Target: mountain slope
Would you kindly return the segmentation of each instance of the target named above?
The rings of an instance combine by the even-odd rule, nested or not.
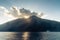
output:
[[[39,18],[35,16],[32,16],[28,19],[17,19],[6,23],[0,26],[3,28],[0,28],[0,31],[14,31],[18,32],[25,31],[32,31],[30,32],[35,31],[33,32],[38,31],[48,31],[46,30],[51,31],[60,31],[60,22],[53,21],[44,19]]]

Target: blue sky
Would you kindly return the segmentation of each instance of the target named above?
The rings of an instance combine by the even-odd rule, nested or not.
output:
[[[9,9],[11,6],[15,6],[23,8],[28,9],[32,11],[38,12],[42,12],[47,15],[49,15],[45,18],[48,19],[50,19],[58,21],[60,21],[60,0],[0,0],[0,6],[3,6]]]

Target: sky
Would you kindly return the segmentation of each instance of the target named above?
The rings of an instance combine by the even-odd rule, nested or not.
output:
[[[28,9],[32,11],[34,11],[38,13],[42,12],[46,15],[48,16],[44,17],[44,19],[46,19],[58,21],[60,22],[60,0],[0,0],[0,6],[2,6],[8,9],[13,6],[17,6],[19,8],[23,8]],[[0,10],[0,24],[1,24],[7,21],[8,20],[14,19],[13,18],[5,16],[3,16],[3,11]]]

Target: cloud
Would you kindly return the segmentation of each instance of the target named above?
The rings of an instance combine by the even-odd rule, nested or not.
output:
[[[32,17],[34,14],[35,16],[39,13],[33,12],[31,13]]]
[[[9,12],[9,13],[6,14],[10,14],[15,17],[19,17],[17,16],[21,14],[20,13],[19,9],[16,8],[18,7],[13,6],[13,8],[12,6]]]
[[[4,8],[6,7],[0,6],[0,11],[7,12],[8,12],[8,9]]]
[[[0,11],[2,9],[7,9],[5,7],[1,6],[0,7]]]
[[[33,11],[32,12],[29,10],[23,8],[19,10],[21,11],[20,12],[24,15],[28,15],[33,16],[33,15],[39,17],[39,18],[43,18],[47,16],[46,14],[45,16],[45,14],[41,12],[42,13],[38,13]]]
[[[31,13],[30,10],[28,10],[23,8],[19,10],[21,11],[19,12],[29,14]]]
[[[0,6],[0,17],[3,16],[7,15],[5,14],[9,12],[8,9],[4,8],[6,7]]]
[[[37,16],[35,15],[39,14],[35,12],[31,12],[30,10],[22,8],[21,10],[20,8],[20,12],[23,14],[30,15],[32,16],[33,15]]]
[[[4,9],[2,10],[4,10],[4,15],[11,16],[9,17],[21,18],[25,17],[28,18],[28,16],[33,16],[33,15],[41,18],[41,17],[45,15],[43,13],[31,12],[30,10],[23,8],[19,9],[15,6],[11,7],[9,10],[4,7],[0,6],[0,10]]]
[[[44,16],[44,13],[41,12],[40,14],[39,12],[37,16],[41,18],[42,17]]]

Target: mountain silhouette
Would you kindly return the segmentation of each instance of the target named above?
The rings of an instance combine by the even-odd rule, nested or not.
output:
[[[18,32],[28,31],[31,32],[41,32],[50,31],[59,32],[60,30],[60,22],[50,20],[44,19],[39,18],[35,16],[32,16],[28,19],[23,19],[25,18],[20,19],[20,18],[6,23],[1,25],[0,26],[0,31],[5,31]]]

